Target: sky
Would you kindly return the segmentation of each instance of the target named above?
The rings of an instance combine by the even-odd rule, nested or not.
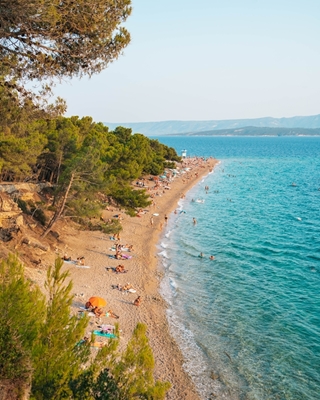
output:
[[[131,35],[131,42],[120,57],[101,73],[90,78],[75,79],[58,84],[53,92],[67,100],[68,110],[66,115],[91,116],[97,122],[142,122],[176,120],[214,120],[271,117],[303,116],[320,114],[320,0],[132,0],[133,11],[125,24]]]

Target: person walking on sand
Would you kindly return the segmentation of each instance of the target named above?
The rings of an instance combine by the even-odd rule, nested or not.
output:
[[[153,217],[150,217],[150,226],[153,227],[153,223],[154,223]]]
[[[166,213],[164,219],[165,219],[165,223],[167,226],[168,219],[167,215]]]

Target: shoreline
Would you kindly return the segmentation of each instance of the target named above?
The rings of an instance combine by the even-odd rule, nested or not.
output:
[[[110,240],[109,235],[98,232],[79,231],[65,224],[59,229],[61,233],[56,253],[62,256],[66,253],[74,259],[80,256],[85,256],[85,265],[91,268],[80,268],[75,265],[65,263],[64,265],[70,272],[70,277],[73,282],[73,290],[74,296],[73,311],[76,315],[90,296],[100,296],[106,299],[107,303],[106,310],[111,309],[118,315],[119,319],[103,317],[101,323],[113,324],[118,321],[121,331],[120,349],[124,348],[131,337],[133,330],[138,322],[144,322],[147,326],[147,334],[153,353],[155,361],[154,375],[156,380],[170,381],[171,387],[166,398],[172,400],[201,400],[191,379],[183,367],[184,358],[175,340],[171,335],[166,313],[168,305],[160,294],[160,283],[164,274],[159,267],[159,259],[157,255],[157,249],[166,224],[165,215],[169,216],[178,206],[178,201],[194,186],[213,170],[218,161],[211,158],[204,162],[199,158],[186,159],[189,164],[190,171],[176,178],[170,185],[170,190],[158,190],[160,195],[154,197],[155,204],[148,207],[146,212],[139,218],[121,214],[123,230],[120,234],[120,243],[133,245],[134,252],[124,252],[133,258],[126,260],[117,260],[108,257],[115,254],[110,249],[115,242]],[[136,289],[136,293],[125,293],[116,289],[112,289],[112,285],[124,285],[128,282]],[[124,274],[117,274],[105,267],[115,267],[121,263],[128,272]],[[88,334],[100,324],[95,317],[91,317],[87,330]],[[109,218],[120,212],[116,210],[103,212],[103,218]],[[143,300],[140,307],[133,306],[133,302],[139,294]],[[42,277],[33,270],[34,279],[41,285]],[[57,257],[53,252],[51,263]]]

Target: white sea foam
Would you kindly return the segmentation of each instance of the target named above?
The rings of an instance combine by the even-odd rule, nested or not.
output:
[[[168,264],[164,258],[162,261],[162,264],[165,269],[166,268],[168,267]]]
[[[160,286],[160,292],[161,296],[165,299],[167,303],[171,305],[172,304],[173,292],[172,288],[170,285],[169,279],[165,278],[161,281]]]
[[[177,285],[174,279],[173,278],[169,278],[169,282],[171,287],[175,289],[177,288]]]
[[[161,242],[160,245],[160,247],[165,248],[169,247],[168,246],[168,244],[163,242]]]
[[[210,378],[211,368],[203,353],[197,344],[193,333],[183,325],[178,316],[169,309],[167,311],[167,316],[169,323],[171,333],[177,341],[181,349],[184,356],[184,362],[183,366],[186,371],[191,377],[195,384],[200,395],[205,399],[210,398],[212,392],[215,394],[221,393],[221,383],[217,380],[215,381]]]
[[[169,238],[172,232],[172,230],[169,230],[165,235],[166,238]]]
[[[167,259],[169,259],[169,257],[166,251],[164,250],[159,253],[157,254]]]
[[[183,203],[184,203],[183,199],[180,199],[177,204],[178,204],[178,209],[181,210],[183,209]]]

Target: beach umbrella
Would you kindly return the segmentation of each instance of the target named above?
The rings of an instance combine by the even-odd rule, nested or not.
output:
[[[90,302],[92,306],[97,307],[102,307],[106,306],[107,303],[103,298],[99,297],[90,297],[88,301]]]

